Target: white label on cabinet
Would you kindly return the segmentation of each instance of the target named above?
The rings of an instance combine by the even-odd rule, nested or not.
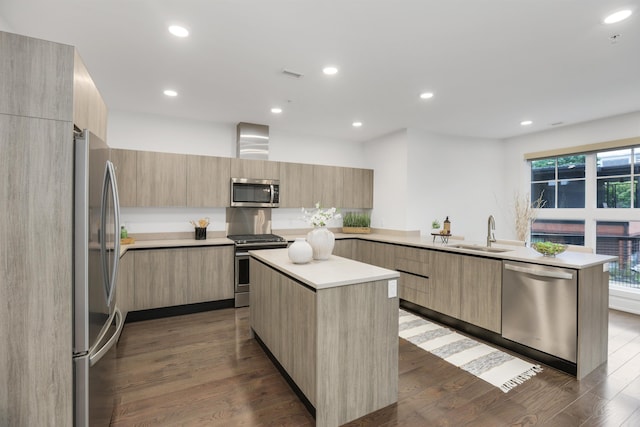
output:
[[[397,280],[395,279],[388,281],[388,298],[392,298],[397,297]]]

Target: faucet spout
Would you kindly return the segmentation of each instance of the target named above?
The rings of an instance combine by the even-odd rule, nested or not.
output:
[[[491,243],[496,241],[495,236],[493,232],[495,229],[495,220],[492,214],[488,217],[487,234],[487,247],[491,247]]]

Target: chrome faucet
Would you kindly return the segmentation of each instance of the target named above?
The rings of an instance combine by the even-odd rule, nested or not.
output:
[[[488,218],[487,239],[487,247],[491,247],[491,243],[496,241],[495,236],[493,232],[495,229],[495,220],[492,214]]]

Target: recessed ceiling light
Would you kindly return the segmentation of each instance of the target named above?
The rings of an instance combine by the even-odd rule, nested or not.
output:
[[[338,69],[334,66],[328,66],[323,68],[323,73],[327,75],[335,75],[338,71]]]
[[[360,127],[362,126],[362,122],[356,121],[357,122],[353,122],[352,125],[354,127]]]
[[[526,120],[519,123],[523,126],[527,126],[532,124],[533,122],[530,120]]]
[[[164,94],[169,97],[175,97],[179,94],[174,90],[166,89],[168,90],[164,90]]]
[[[420,96],[421,99],[429,99],[433,97],[435,95],[431,92],[423,92],[425,93],[421,93]]]
[[[632,14],[632,10],[623,10],[616,12],[606,17],[603,22],[606,24],[611,24],[619,22],[626,19]]]
[[[282,109],[278,107],[273,107],[275,108],[271,108],[271,112],[275,114],[279,114],[282,113]]]
[[[182,38],[186,37],[189,35],[189,31],[185,28],[180,26],[175,25],[171,25],[168,29],[170,33],[177,37],[181,37]]]

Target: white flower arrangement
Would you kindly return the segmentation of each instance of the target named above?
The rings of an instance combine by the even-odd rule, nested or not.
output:
[[[302,210],[304,216],[304,220],[311,225],[315,227],[322,226],[326,226],[328,222],[332,220],[341,218],[341,214],[337,213],[337,209],[333,207],[329,209],[320,209],[320,202],[317,202],[314,209],[308,210],[303,207]]]

